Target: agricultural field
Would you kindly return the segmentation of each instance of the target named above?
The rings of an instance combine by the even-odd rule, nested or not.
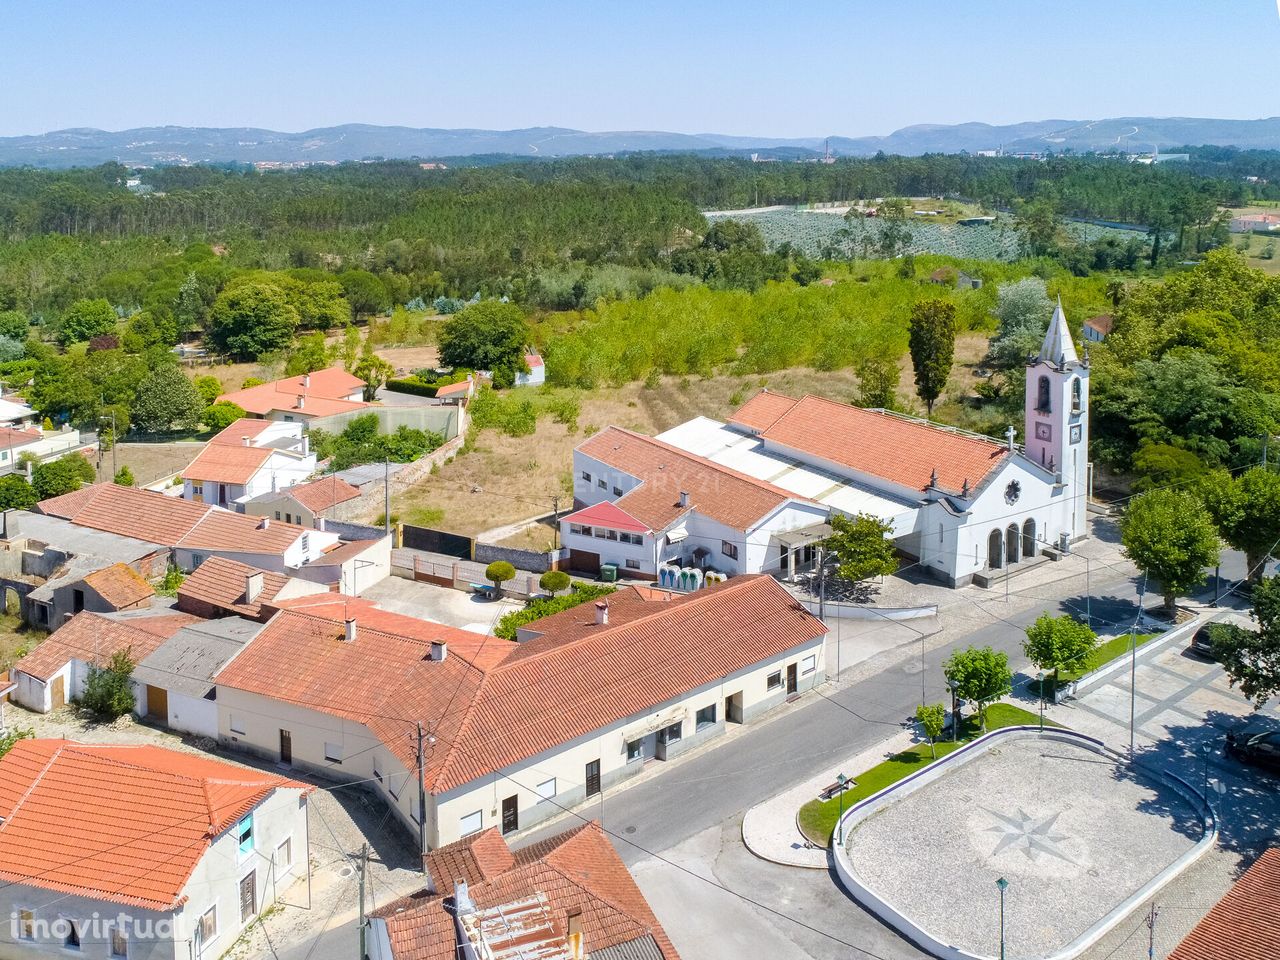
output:
[[[1231,241],[1234,248],[1245,256],[1248,266],[1261,270],[1269,274],[1280,274],[1280,231],[1277,231],[1275,236],[1269,236],[1254,234],[1233,235]]]
[[[757,212],[745,211],[733,212],[729,218],[757,224],[768,248],[774,249],[787,242],[808,256],[835,259],[876,257],[887,221],[872,218],[847,221],[834,210],[806,210],[788,208]],[[992,225],[962,226],[953,222],[954,216],[935,219],[909,215],[901,225],[911,237],[905,251],[913,255],[939,254],[964,259],[1011,262],[1019,258],[1021,245],[1020,237],[1011,217],[1001,216]],[[1135,235],[1133,231],[1082,223],[1066,223],[1063,228],[1078,241],[1087,243],[1115,233],[1125,240]],[[727,217],[713,212],[706,215],[711,220]]]

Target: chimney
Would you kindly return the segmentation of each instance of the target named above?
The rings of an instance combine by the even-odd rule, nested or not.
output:
[[[586,957],[580,912],[570,913],[567,919],[567,936],[570,960],[582,960]]]
[[[266,516],[262,517],[258,528],[261,530],[268,530],[270,523],[270,518]]]
[[[444,661],[447,656],[447,646],[445,642],[432,642],[430,646],[430,659],[433,661]]]
[[[595,605],[596,612],[595,615],[595,621],[596,625],[605,626],[609,623],[608,604],[604,601],[597,601]]]
[[[457,879],[454,883],[454,903],[457,914],[461,916],[471,914],[476,911],[476,907],[469,894],[468,886],[465,880]]]
[[[251,603],[259,597],[262,591],[264,579],[263,573],[259,571],[245,575],[245,597],[247,603]]]
[[[305,373],[302,378],[302,386],[304,390],[309,388],[310,382],[310,378],[309,373]]]
[[[305,432],[302,436],[302,441],[301,452],[304,457],[309,455],[309,437]]]
[[[242,442],[243,446],[247,447],[251,447],[251,438],[246,435],[241,437]]]
[[[297,400],[296,409],[301,410],[305,408],[305,396],[300,395]]]
[[[681,491],[679,495],[679,505],[683,508],[687,508],[689,504],[689,494],[685,491]]]
[[[357,636],[357,624],[355,618],[347,618],[345,621],[345,641],[349,643],[354,642]]]
[[[326,529],[326,518],[322,517],[315,517],[315,528],[319,531],[324,532]]]

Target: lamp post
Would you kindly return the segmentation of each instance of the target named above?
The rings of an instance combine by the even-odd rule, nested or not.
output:
[[[842,773],[837,775],[836,781],[838,785],[840,801],[840,816],[837,827],[837,842],[838,846],[843,846],[843,822],[845,793],[846,787],[850,782],[848,778]]]
[[[999,956],[1000,960],[1005,960],[1005,892],[1009,882],[1005,878],[1001,877],[994,881],[999,889],[1000,901],[999,926],[1000,937]]]
[[[953,743],[958,742],[958,728],[959,724],[958,703],[958,695],[959,681],[954,679],[950,679],[947,684],[951,691],[952,699],[952,723]]]
[[[1208,787],[1208,778],[1207,774],[1209,758],[1212,752],[1213,747],[1209,741],[1205,741],[1199,746],[1203,761],[1202,766],[1203,775],[1202,780],[1202,793],[1207,803],[1208,797],[1207,791]]]
[[[1041,733],[1043,733],[1044,727],[1045,696],[1044,691],[1045,670],[1038,670],[1038,677],[1039,705],[1039,728]]]

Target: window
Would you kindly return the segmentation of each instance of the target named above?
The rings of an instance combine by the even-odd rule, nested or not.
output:
[[[782,683],[781,672],[777,670],[776,672],[769,674],[767,678],[767,690],[771,691],[781,687]]]
[[[113,958],[128,958],[128,942],[127,933],[118,925],[111,925],[109,928],[109,956]]]
[[[1073,378],[1071,390],[1072,402],[1072,413],[1080,413],[1083,407],[1082,400],[1082,386],[1080,378]]]
[[[619,539],[622,543],[626,543],[636,545],[643,545],[643,538],[641,534],[623,532],[619,534]]]
[[[202,553],[193,553],[191,556],[191,561],[193,570],[199,567],[203,563],[206,558]]]
[[[276,850],[275,859],[276,867],[282,869],[292,867],[292,850],[291,837],[287,837],[284,841],[279,844]]]
[[[722,541],[721,550],[722,554],[737,561],[739,554],[737,545],[728,541]]]
[[[240,912],[240,921],[243,925],[256,914],[256,871],[252,871],[241,879],[239,886]]]
[[[625,562],[625,566],[627,569],[638,570],[640,569],[640,565],[639,561],[632,559],[627,559]]]
[[[341,764],[342,760],[342,748],[340,744],[324,742],[324,757],[327,762]]]
[[[608,484],[606,480],[602,478],[597,480],[597,487],[600,489],[608,489]]]
[[[716,722],[716,705],[712,704],[698,710],[696,714],[696,729],[700,730],[710,726],[714,726]]]
[[[626,742],[626,757],[628,763],[643,759],[643,738]]]
[[[538,795],[541,799],[551,799],[555,797],[557,792],[557,782],[555,777],[537,784],[536,790]]]
[[[1036,411],[1050,412],[1051,408],[1050,391],[1050,379],[1046,376],[1040,376],[1038,382]]]
[[[249,814],[239,821],[235,829],[239,852],[242,856],[252,852],[254,848],[253,823],[253,815]]]
[[[80,589],[73,589],[73,611],[77,613],[83,611],[85,604],[85,600],[84,591]]]
[[[27,909],[20,909],[17,911],[18,919],[18,939],[30,941],[34,939],[34,911]]]
[[[229,716],[229,728],[232,733],[243,735],[245,732],[242,719],[233,714]]]
[[[282,512],[278,510],[274,512],[274,518],[278,521],[282,519],[281,513]]]
[[[682,738],[682,721],[678,721],[662,729],[659,734],[659,741],[669,744],[679,742]]]
[[[570,527],[570,532],[574,534],[589,537],[593,535],[592,527],[583,525],[571,524]]]
[[[623,492],[622,488],[618,486],[613,486],[612,491],[614,496],[622,496]]]
[[[806,676],[815,672],[816,668],[816,655],[809,655],[804,658],[801,663],[801,674]]]
[[[592,475],[586,471],[581,472],[581,478],[589,484],[592,480]]]
[[[196,924],[194,934],[196,951],[200,952],[206,944],[214,939],[217,934],[216,906],[210,908],[200,916]]]
[[[600,539],[604,539],[606,536],[606,531],[601,528],[594,528],[594,534],[595,538]]]
[[[193,496],[200,497],[203,495],[203,486],[201,481],[195,480],[197,481],[192,481],[191,487]]]
[[[63,938],[63,944],[64,948],[77,951],[81,949],[81,943],[79,930],[75,920],[68,918],[62,918],[62,923],[65,925],[66,931]]]
[[[606,539],[613,541],[618,541],[618,535],[617,531],[611,529],[606,531]]]
[[[309,550],[309,534],[305,532],[301,536],[301,548],[304,552]]]
[[[483,828],[482,810],[477,810],[460,818],[460,834],[464,836],[478,832]]]

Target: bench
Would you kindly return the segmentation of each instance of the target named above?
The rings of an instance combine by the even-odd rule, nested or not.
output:
[[[469,586],[474,593],[487,597],[492,597],[493,589],[492,585],[484,584],[470,583]]]
[[[843,784],[838,780],[833,782],[822,789],[819,794],[820,800],[828,800],[834,797],[843,791],[856,786],[856,781],[851,778],[846,778]]]

